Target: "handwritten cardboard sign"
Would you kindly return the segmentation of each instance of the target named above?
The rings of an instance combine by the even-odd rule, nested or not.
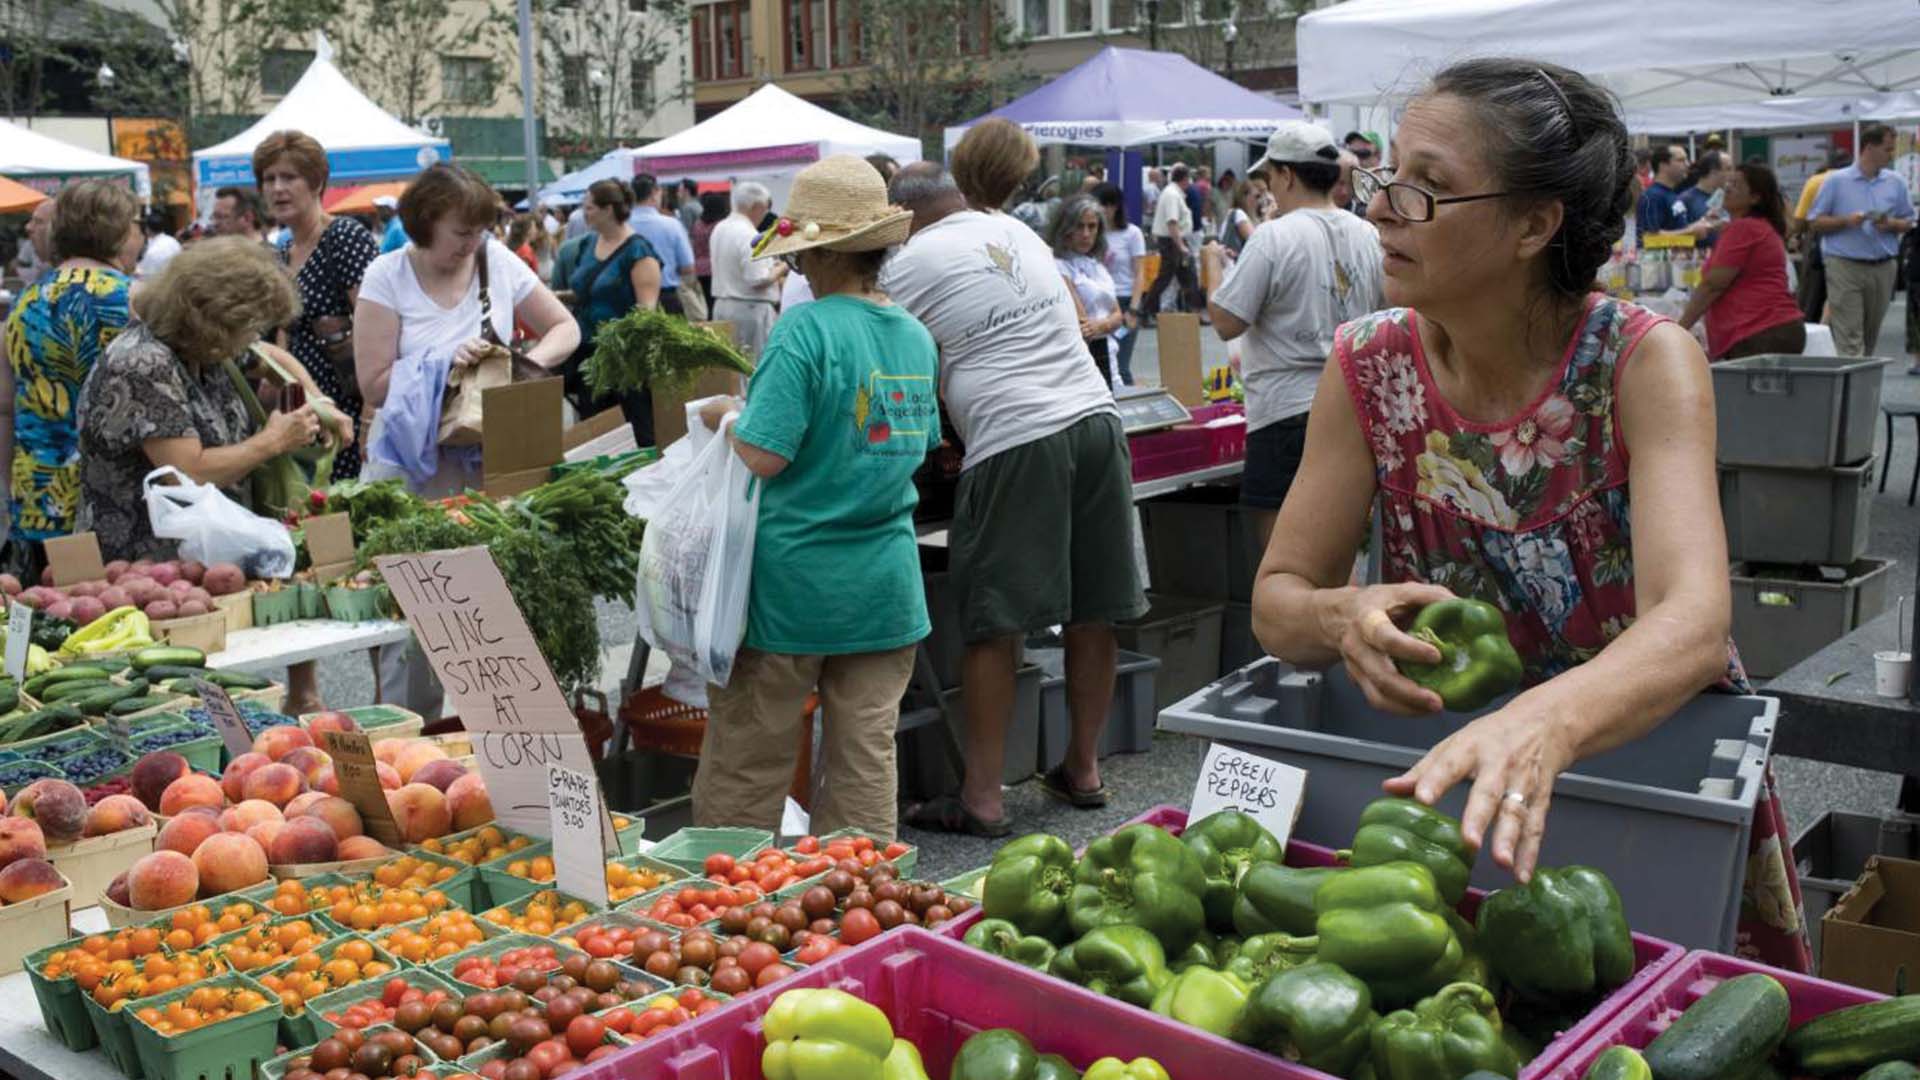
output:
[[[595,825],[604,815],[598,783],[594,776],[557,764],[547,766],[548,796],[556,887],[561,891],[605,908],[610,906],[607,885],[603,846],[599,841],[600,830]]]
[[[1284,847],[1298,818],[1307,777],[1306,771],[1290,765],[1218,743],[1212,743],[1202,764],[1190,806],[1189,821],[1195,821],[1223,810],[1238,810],[1256,818]]]
[[[205,679],[195,678],[196,692],[204,704],[231,757],[236,757],[252,750],[253,737],[227,691]]]
[[[405,843],[378,777],[377,766],[368,736],[362,732],[323,731],[322,748],[331,756],[341,795],[352,803],[359,812],[366,833],[388,847],[403,848]]]
[[[29,654],[33,609],[26,604],[16,602],[11,605],[8,616],[7,629],[7,642],[4,659],[5,673],[17,682],[24,680]]]
[[[596,775],[579,724],[489,552],[480,546],[414,555],[383,556],[374,561],[468,732],[498,820],[504,826],[543,837],[551,831],[546,765],[559,764],[590,777]],[[610,816],[603,814],[603,847],[616,851]]]

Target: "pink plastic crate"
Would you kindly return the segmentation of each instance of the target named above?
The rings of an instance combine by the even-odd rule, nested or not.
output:
[[[946,1077],[960,1044],[980,1030],[1001,1027],[1018,1029],[1042,1052],[1061,1054],[1080,1070],[1103,1056],[1152,1057],[1181,1079],[1232,1076],[1244,1080],[1307,1080],[1325,1075],[1164,1019],[1143,1011],[918,928],[906,926],[856,949],[840,953],[768,989],[838,987],[874,1004],[887,1014],[897,1034],[919,1047],[930,1077]],[[585,1080],[761,1080],[762,1018],[774,996],[756,993],[736,1000],[693,1023],[670,1029],[572,1075]]]
[[[1641,934],[1634,933],[1636,971],[1630,980],[1611,994],[1575,1026],[1548,1043],[1522,1072],[1520,1080],[1541,1080],[1562,1075],[1554,1069],[1584,1045],[1618,1013],[1680,964],[1687,954],[1679,945]],[[1336,865],[1334,850],[1294,839],[1288,843],[1284,864],[1299,867]],[[1150,823],[1178,835],[1188,822],[1185,810],[1164,804],[1151,809],[1126,823]],[[1471,888],[1458,906],[1460,914],[1471,922],[1486,894],[1484,890]],[[1304,1070],[1313,1077],[1328,1076],[1315,1070]]]
[[[1780,981],[1788,993],[1791,1005],[1790,1023],[1794,1028],[1814,1018],[1850,1006],[1881,1000],[1886,995],[1804,975],[1799,975],[1718,953],[1695,950],[1667,969],[1659,979],[1596,1028],[1546,1075],[1549,1080],[1578,1080],[1606,1048],[1622,1044],[1643,1050],[1674,1018],[1726,979],[1749,973],[1764,973]]]
[[[1129,440],[1133,481],[1138,482],[1204,469],[1213,465],[1214,446],[1207,429],[1191,424],[1184,424],[1168,429],[1131,436]]]

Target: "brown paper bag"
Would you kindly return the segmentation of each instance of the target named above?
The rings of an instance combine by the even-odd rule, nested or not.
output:
[[[512,358],[508,349],[495,345],[479,363],[469,368],[456,367],[450,370],[443,400],[438,439],[441,446],[475,446],[482,442],[482,398],[484,389],[508,385],[512,382]]]

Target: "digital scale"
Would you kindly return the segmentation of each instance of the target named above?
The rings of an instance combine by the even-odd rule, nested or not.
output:
[[[1115,400],[1125,434],[1129,436],[1170,427],[1192,421],[1191,413],[1169,390],[1157,387],[1130,387],[1116,391]]]

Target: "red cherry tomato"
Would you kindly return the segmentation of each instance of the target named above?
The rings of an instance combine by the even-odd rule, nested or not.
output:
[[[846,912],[841,921],[841,941],[849,946],[858,945],[876,936],[882,931],[877,919],[868,908],[855,908]]]
[[[802,837],[795,846],[795,851],[804,854],[811,855],[820,851],[820,842],[818,836],[808,835]]]
[[[731,855],[724,853],[715,853],[708,856],[704,861],[704,871],[709,875],[725,875],[730,873],[736,862]]]
[[[782,963],[776,962],[761,969],[755,980],[756,988],[770,985],[793,974],[793,969]]]

